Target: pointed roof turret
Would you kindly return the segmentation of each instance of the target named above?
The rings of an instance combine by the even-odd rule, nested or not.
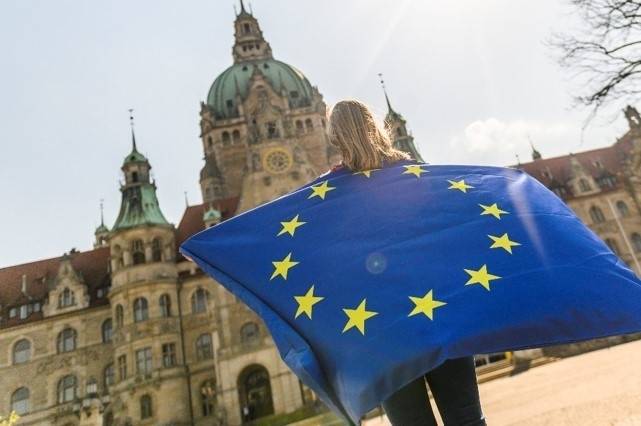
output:
[[[235,30],[235,42],[233,48],[233,57],[235,63],[239,63],[249,61],[273,59],[271,48],[264,38],[262,31],[258,22],[254,16],[246,11],[243,0],[240,4],[241,9],[234,22]]]
[[[132,138],[133,152],[127,156],[121,169],[125,177],[125,184],[121,186],[122,198],[120,212],[111,232],[144,225],[169,225],[160,208],[156,193],[156,184],[150,180],[150,172],[151,166],[148,159],[137,151],[133,129],[133,117],[130,116],[132,131]]]
[[[528,134],[528,138],[532,151],[531,156],[532,154],[532,158],[534,161],[542,159],[542,156],[539,151],[535,148],[533,143],[531,139]]]

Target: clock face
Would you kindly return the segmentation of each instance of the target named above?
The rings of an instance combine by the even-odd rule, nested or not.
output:
[[[266,170],[272,173],[283,173],[289,170],[292,164],[292,160],[291,156],[288,151],[280,148],[275,148],[266,152],[263,157],[263,165]]]

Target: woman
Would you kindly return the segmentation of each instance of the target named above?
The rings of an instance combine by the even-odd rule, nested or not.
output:
[[[486,425],[481,408],[475,371],[474,357],[466,357],[446,361],[438,367],[400,389],[384,402],[383,406],[392,424],[403,426],[428,426],[437,424],[429,402],[426,381],[431,390],[445,425],[468,426]],[[344,161],[333,170],[344,167],[356,171],[360,171],[379,168],[391,165],[396,161],[410,159],[409,155],[393,147],[388,133],[379,125],[366,105],[356,100],[348,100],[337,103],[333,108],[329,117],[329,137],[332,144],[340,150]]]

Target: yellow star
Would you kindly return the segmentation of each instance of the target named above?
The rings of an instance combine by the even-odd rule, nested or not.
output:
[[[363,299],[362,301],[356,309],[342,309],[348,317],[348,320],[343,330],[343,334],[344,333],[355,326],[364,336],[365,332],[365,321],[370,318],[378,314],[377,312],[369,311],[366,310],[366,299]]]
[[[405,174],[413,174],[418,178],[420,178],[421,174],[424,173],[428,173],[428,171],[421,168],[423,165],[418,164],[416,165],[407,165],[403,166],[406,170],[402,173]]]
[[[421,297],[415,297],[409,296],[410,300],[415,304],[415,306],[408,316],[416,315],[422,313],[426,316],[431,320],[433,319],[433,309],[446,305],[445,302],[438,301],[433,299],[432,290],[430,290],[425,296]]]
[[[325,198],[326,193],[330,191],[335,189],[335,187],[331,187],[328,185],[328,181],[325,181],[320,184],[310,187],[310,190],[311,188],[313,192],[308,198],[308,199],[317,196],[324,200]]]
[[[494,241],[490,248],[501,248],[505,249],[508,253],[512,254],[512,246],[520,246],[521,244],[517,242],[510,240],[508,235],[509,234],[505,233],[499,237],[488,235],[488,237]]]
[[[487,266],[484,264],[478,271],[474,270],[464,269],[466,273],[470,274],[470,279],[464,285],[476,284],[480,284],[490,292],[490,281],[502,278],[491,274],[487,272]]]
[[[374,171],[380,170],[380,168],[376,168],[376,169],[365,170],[353,173],[353,175],[357,175],[361,174],[369,178],[371,177],[371,173]]]
[[[307,223],[298,220],[300,215],[296,215],[293,219],[287,222],[280,222],[283,227],[277,235],[278,236],[282,235],[283,234],[288,233],[292,236],[294,236],[295,231],[297,227],[301,226]]]
[[[463,179],[459,181],[455,181],[449,180],[448,181],[451,185],[447,188],[450,189],[457,189],[465,193],[467,192],[467,189],[471,189],[474,188],[473,186],[466,184],[464,180]]]
[[[292,253],[291,252],[281,261],[276,261],[272,262],[275,268],[275,269],[270,279],[270,281],[276,277],[280,275],[286,280],[287,278],[288,270],[300,262],[291,261],[291,257]]]
[[[501,214],[509,214],[508,212],[500,209],[497,205],[497,203],[495,203],[490,206],[482,205],[484,204],[479,204],[480,207],[483,208],[483,213],[482,211],[481,215],[491,215],[498,219],[501,219]]]
[[[293,296],[298,304],[298,308],[294,318],[298,318],[303,313],[307,315],[309,319],[312,319],[312,310],[314,305],[324,299],[324,297],[314,296],[314,286],[313,284],[304,296]]]

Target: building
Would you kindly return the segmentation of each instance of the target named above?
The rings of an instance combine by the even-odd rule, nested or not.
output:
[[[325,132],[326,106],[318,89],[296,68],[275,59],[256,19],[242,4],[234,23],[233,64],[216,78],[201,109],[201,137],[206,161],[200,173],[203,204],[187,207],[177,227],[164,217],[150,173],[151,163],[138,149],[132,125],[132,150],[123,160],[122,200],[119,215],[110,230],[103,222],[95,231],[94,250],[80,252],[73,250],[63,256],[0,269],[0,413],[19,412],[22,425],[240,425],[268,415],[294,412],[314,397],[284,365],[265,326],[252,312],[178,253],[177,247],[192,234],[296,188],[314,178],[339,161],[338,153],[329,145]],[[396,145],[419,158],[403,117],[390,107],[386,120]]]
[[[625,262],[641,277],[641,270],[639,263],[641,259],[641,117],[634,107],[628,106],[624,111],[630,129],[611,146],[552,158],[544,158],[532,145],[532,161],[514,166],[523,170],[537,179],[558,196]]]

